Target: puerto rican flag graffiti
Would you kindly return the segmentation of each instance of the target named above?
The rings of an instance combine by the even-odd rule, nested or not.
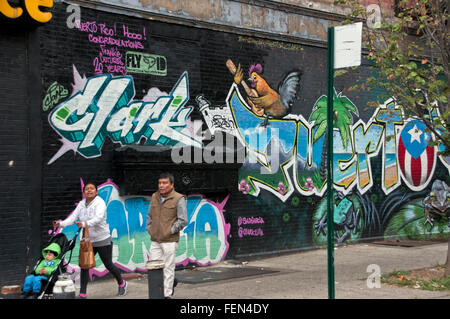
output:
[[[399,165],[403,176],[403,178],[410,188],[414,190],[420,190],[425,188],[434,172],[436,157],[435,146],[428,146],[428,141],[432,138],[431,134],[426,129],[426,125],[422,122],[418,120],[414,120],[409,122],[402,128],[399,139],[397,156]]]

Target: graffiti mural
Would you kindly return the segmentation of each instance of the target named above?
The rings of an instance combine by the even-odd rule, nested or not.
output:
[[[146,38],[146,31],[145,26],[143,29],[133,33],[131,29],[128,25],[115,23],[112,25],[95,21],[87,21],[75,20],[75,26],[80,32],[87,33],[87,38],[90,44],[98,44],[100,49],[98,55],[94,57],[92,63],[95,74],[110,73],[115,73],[123,75],[127,75],[127,67],[124,62],[123,55],[119,49],[121,48],[144,49],[143,39],[144,41]]]
[[[144,53],[136,52],[132,52],[128,51],[130,52],[126,52],[126,65],[128,73],[141,73],[162,76],[167,76],[167,59],[163,56],[153,55]]]
[[[335,233],[335,242],[339,244],[347,240],[356,241],[361,237],[361,230],[364,224],[361,218],[362,212],[361,204],[356,196],[350,194],[345,196],[340,192],[335,194],[333,221]],[[327,206],[326,200],[322,200],[319,205],[313,217],[314,235],[313,237],[316,244],[326,244]]]
[[[212,190],[210,194],[188,188],[208,183],[208,172],[198,178],[178,176],[187,190],[189,223],[182,232],[177,253],[178,266],[216,264],[224,259],[326,246],[327,133],[329,129],[326,117],[328,96],[324,94],[326,50],[316,47],[191,27],[102,12],[83,7],[83,16],[73,16],[73,27],[64,28],[67,34],[66,59],[56,45],[46,48],[43,64],[44,84],[42,107],[46,142],[43,146],[46,161],[44,179],[45,204],[50,212],[57,211],[56,204],[49,194],[63,183],[78,191],[79,171],[103,182],[107,177],[143,185],[152,172],[131,178],[125,174],[131,163],[155,164],[155,172],[168,166],[214,168],[233,167],[233,191]],[[449,232],[448,219],[448,194],[450,159],[441,157],[442,146],[428,146],[433,137],[419,120],[406,117],[394,98],[381,101],[377,108],[365,108],[367,102],[378,100],[380,91],[357,92],[347,89],[360,80],[349,76],[333,93],[333,127],[334,239],[339,244],[384,238],[447,236]],[[144,270],[151,241],[144,227],[150,197],[133,193],[120,197],[118,186],[109,181],[99,188],[108,208],[108,220],[114,240],[114,262],[125,271]],[[63,26],[69,13],[63,9],[55,17]],[[91,273],[101,276],[106,271],[98,259],[99,266]],[[358,76],[364,77],[373,71],[362,65]],[[430,120],[440,116],[438,108],[430,110]],[[46,30],[53,38],[58,39],[56,28]],[[66,228],[67,235],[74,234],[76,228]],[[213,195],[224,202],[209,202]],[[232,208],[224,214],[225,203]],[[71,266],[77,270],[75,257]]]
[[[87,158],[97,157],[101,155],[101,149],[107,137],[123,145],[138,144],[143,137],[146,145],[173,145],[179,143],[201,147],[202,143],[181,131],[187,126],[187,119],[192,110],[191,106],[185,106],[189,98],[188,73],[183,73],[169,94],[161,92],[153,101],[145,97],[141,100],[133,100],[135,93],[133,78],[129,76],[120,76],[116,77],[109,74],[95,76],[88,79],[76,75],[76,70],[74,66],[74,76],[77,88],[69,98],[55,107],[49,114],[49,122],[53,129],[62,137],[63,147],[53,157],[48,164],[52,163],[70,149]]]
[[[68,90],[66,89],[61,85],[56,82],[53,82],[47,90],[46,94],[43,101],[42,108],[43,111],[46,111],[52,108],[59,103],[59,101],[67,97],[68,95]]]
[[[410,119],[405,120],[400,107],[391,99],[378,107],[367,122],[360,120],[357,106],[342,93],[334,92],[334,160],[333,164],[334,186],[336,190],[334,222],[337,242],[356,241],[370,233],[381,235],[393,215],[370,205],[368,197],[373,190],[374,180],[379,178],[383,196],[395,195],[402,184],[415,193],[426,189],[432,180],[438,157],[437,147],[429,146],[428,141],[433,138],[420,121]],[[281,105],[287,99],[269,87],[250,89],[243,80],[242,69],[227,61],[227,68],[235,76],[224,105],[218,107],[212,105],[204,95],[198,95],[195,99],[208,129],[212,135],[222,132],[235,136],[247,150],[238,177],[238,190],[244,194],[259,197],[262,191],[269,191],[284,203],[297,193],[303,196],[324,196],[326,189],[326,114],[327,96],[320,96],[313,105],[309,118],[285,112],[277,115],[268,111],[269,107],[256,98],[268,90],[275,98]],[[74,66],[74,89],[71,96],[54,108],[48,115],[50,126],[60,135],[63,145],[48,163],[50,164],[70,149],[88,159],[99,156],[106,137],[122,145],[138,144],[142,138],[146,145],[161,145],[172,146],[181,144],[196,147],[200,150],[205,145],[187,129],[192,106],[186,106],[189,100],[189,87],[187,71],[183,73],[169,94],[154,88],[140,100],[135,100],[134,79],[130,76],[97,75],[89,78],[81,77]],[[322,201],[315,209],[312,218],[312,240],[318,244],[323,242],[326,226],[326,212]],[[292,71],[282,81],[279,90],[288,92],[290,103],[296,98],[295,92],[299,85],[301,71]],[[239,225],[238,237],[263,237],[263,229],[249,229]],[[192,248],[190,241],[182,237],[179,245],[184,249],[184,260],[190,260]],[[263,69],[257,64],[250,67],[249,74],[254,76],[256,82],[265,80],[260,75]],[[381,155],[381,166],[375,172],[372,168],[372,159]],[[195,224],[191,224],[184,230],[187,237],[194,232]],[[204,251],[194,258],[203,265],[205,256]],[[249,96],[245,99],[238,88],[240,84]],[[423,204],[417,198],[420,212],[425,217]],[[426,212],[434,212],[427,206]],[[433,226],[430,217],[426,220]],[[441,158],[441,163],[446,164],[445,159]]]
[[[252,65],[249,72],[252,83],[256,82],[256,91],[249,88],[243,79],[241,67],[228,60],[227,67],[234,76],[234,80],[226,101],[229,110],[218,110],[204,102],[200,105],[206,122],[211,132],[221,130],[234,135],[246,146],[249,152],[241,172],[239,189],[257,197],[261,188],[271,191],[284,201],[290,197],[294,189],[304,195],[323,195],[326,188],[325,164],[326,160],[326,139],[324,134],[327,129],[326,113],[327,97],[322,95],[314,105],[308,122],[302,115],[288,114],[287,108],[276,116],[267,112],[268,104],[260,104],[268,100],[268,94],[278,101],[283,100],[282,95],[271,89],[259,74],[263,70],[259,64]],[[335,91],[334,102],[334,126],[333,130],[334,158],[333,168],[335,189],[346,195],[355,188],[363,195],[373,186],[373,175],[370,159],[382,151],[382,188],[385,194],[389,194],[401,185],[401,180],[412,190],[421,190],[427,187],[434,172],[437,155],[436,147],[428,146],[428,142],[433,136],[427,131],[424,123],[417,120],[405,120],[401,109],[392,98],[375,110],[370,120],[366,123],[360,119],[353,124],[353,116],[359,116],[358,108],[346,97]],[[295,91],[298,84],[300,72],[292,72],[288,77],[295,77],[289,89],[291,104],[295,97]],[[223,129],[216,124],[220,112],[227,120],[227,130]],[[242,84],[248,99],[243,98],[237,83]],[[294,172],[289,176],[288,169],[292,167]],[[263,93],[268,93],[260,98],[255,98]],[[446,164],[445,158],[441,158],[442,163]],[[280,92],[286,80],[279,87]]]
[[[105,202],[107,206],[107,220],[113,240],[113,260],[116,266],[126,272],[145,271],[145,265],[149,258],[151,239],[145,228],[148,209],[150,204],[151,196],[129,196],[123,197],[119,196],[119,187],[109,180],[98,187],[98,194]],[[180,238],[176,258],[177,265],[186,265],[194,263],[201,266],[215,264],[221,261],[226,257],[229,247],[228,238],[230,234],[230,224],[225,223],[224,212],[229,196],[225,197],[222,202],[213,202],[200,195],[188,195],[187,200],[187,209],[188,221],[187,225],[180,233]],[[97,268],[90,270],[91,276],[103,276],[108,272],[102,263],[100,258],[96,256]],[[79,273],[78,261],[79,241],[73,250],[73,257],[70,264],[71,272]],[[77,226],[73,225],[63,229],[63,233],[70,239],[74,236],[77,230]]]
[[[234,81],[236,85],[242,84],[248,96],[247,101],[253,112],[257,115],[266,117],[262,125],[267,127],[269,118],[282,118],[291,112],[294,100],[296,99],[296,95],[300,81],[301,71],[293,71],[284,76],[277,90],[274,90],[267,82],[262,75],[263,71],[261,64],[253,64],[249,69],[248,74],[252,89],[250,89],[244,80],[244,74],[240,64],[236,67],[232,61],[228,59],[227,66],[234,77]]]
[[[417,236],[443,235],[448,232],[448,203],[442,200],[446,195],[446,184],[434,184],[431,193],[424,198],[432,180],[437,163],[439,147],[427,145],[433,137],[428,131],[424,123],[414,119],[406,119],[401,108],[392,98],[376,108],[367,123],[360,118],[357,106],[347,97],[335,91],[334,98],[333,141],[334,145],[333,180],[335,190],[334,215],[335,241],[339,243],[357,241],[363,238],[418,235]],[[287,107],[275,117],[264,108],[269,107],[268,96],[280,101],[281,94],[271,88],[260,74],[262,70],[261,64],[253,64],[249,70],[250,87],[243,79],[241,66],[236,67],[232,61],[228,59],[226,66],[234,78],[226,100],[226,108],[212,106],[205,96],[197,96],[197,102],[212,135],[219,131],[234,135],[247,148],[247,154],[239,174],[238,190],[244,194],[260,197],[263,191],[268,191],[286,203],[297,192],[304,196],[324,196],[326,189],[326,135],[327,125],[326,116],[327,96],[320,96],[313,105],[308,121],[301,115],[291,114]],[[315,247],[326,244],[326,202],[323,198],[314,209],[312,216],[312,241]],[[290,88],[292,103],[295,99],[300,73],[293,71],[290,76],[297,76]],[[381,157],[381,164],[377,170],[372,169],[372,158]],[[449,172],[448,159],[438,156]],[[374,190],[375,180],[379,181],[380,192]],[[382,204],[383,197],[391,206]],[[430,115],[437,114],[437,110],[431,110]],[[440,201],[436,200],[436,194],[440,194]],[[429,224],[432,228],[426,228],[424,224]],[[282,93],[282,84],[278,89]],[[244,94],[239,90],[242,86]],[[403,226],[399,229],[399,221]]]
[[[278,93],[269,86],[258,72],[262,72],[262,67],[258,64],[250,66],[249,74],[254,77],[252,85],[257,89],[250,89],[243,79],[243,72],[240,66],[236,69],[232,61],[228,61],[227,65],[235,77],[224,107],[214,108],[204,95],[196,96],[196,101],[211,134],[220,131],[235,135],[248,151],[240,176],[240,187],[248,194],[258,196],[260,189],[270,190],[285,202],[296,189],[300,194],[323,196],[326,189],[326,114],[327,96],[319,97],[313,107],[308,121],[303,116],[289,113],[300,79],[301,71],[292,71],[281,82]],[[74,89],[71,96],[53,109],[48,116],[51,127],[60,135],[63,146],[50,160],[49,165],[70,149],[86,158],[99,157],[106,138],[123,145],[136,144],[144,140],[146,145],[175,145],[179,143],[200,148],[204,147],[202,141],[188,131],[182,131],[187,127],[193,107],[185,105],[189,102],[189,84],[187,71],[183,73],[169,94],[161,91],[150,100],[148,95],[139,100],[134,100],[135,92],[133,78],[129,76],[98,75],[88,79],[80,77],[74,66]],[[405,120],[400,107],[392,99],[379,106],[367,124],[360,119],[353,124],[353,117],[359,115],[358,109],[347,97],[335,91],[334,102],[335,115],[333,132],[334,152],[333,172],[335,189],[347,194],[356,187],[362,195],[373,187],[373,173],[371,167],[371,158],[376,156],[382,151],[382,189],[386,195],[399,187],[402,180],[410,189],[418,191],[427,187],[433,175],[437,159],[437,147],[427,146],[432,135],[426,132],[425,124],[417,120]],[[245,100],[235,82],[242,84],[248,96]],[[442,163],[447,164],[446,159],[440,157]],[[281,112],[276,112],[271,108],[278,108]],[[288,174],[288,169],[295,171]]]
[[[440,180],[434,180],[430,193],[427,196],[423,201],[425,209],[426,222],[424,223],[429,223],[432,228],[434,225],[433,221],[436,219],[438,221],[446,217],[447,211],[450,210],[450,189],[448,185],[444,182]]]
[[[264,224],[264,219],[261,217],[255,217],[251,216],[253,217],[238,217],[238,235],[240,238],[248,236],[255,237],[264,236],[264,232],[262,228],[261,228]]]

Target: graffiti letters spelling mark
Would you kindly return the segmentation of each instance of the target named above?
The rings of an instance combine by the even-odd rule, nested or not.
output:
[[[68,90],[66,89],[61,85],[56,82],[53,82],[47,90],[46,95],[43,101],[42,107],[43,111],[46,111],[52,108],[57,104],[59,103],[59,101],[67,97],[68,95]]]
[[[113,259],[116,265],[125,271],[130,272],[138,270],[145,270],[145,264],[149,258],[151,240],[146,229],[146,218],[151,198],[147,196],[134,196],[120,197],[118,187],[109,179],[107,182],[99,186],[98,191],[99,195],[105,202],[107,206],[107,221],[112,235],[114,247],[113,254]],[[229,247],[227,239],[230,233],[230,225],[225,223],[223,212],[229,196],[220,203],[212,202],[199,195],[189,195],[187,199],[188,224],[180,233],[180,239],[176,255],[176,264],[196,263],[200,265],[216,264],[224,259]],[[97,257],[97,267],[89,272],[98,276],[105,276],[107,271],[101,261]],[[77,229],[76,224],[63,229],[67,237],[72,239]],[[75,247],[73,257],[70,264],[74,271],[78,271],[77,253],[79,249]]]
[[[202,143],[179,131],[187,125],[186,120],[193,108],[185,105],[189,99],[188,76],[185,71],[180,78],[169,95],[159,96],[155,102],[136,101],[132,100],[135,93],[133,78],[129,76],[113,77],[108,74],[89,78],[82,91],[75,94],[55,108],[49,115],[49,122],[53,129],[66,140],[76,144],[76,152],[87,158],[101,156],[101,149],[107,137],[113,141],[126,145],[135,144],[145,137],[147,145],[173,145],[180,143],[198,147],[202,147]]]
[[[167,76],[167,60],[164,56],[154,55],[144,53],[136,52],[130,52],[130,51],[126,53],[126,63],[127,71],[131,73],[139,73],[155,75],[160,76]]]

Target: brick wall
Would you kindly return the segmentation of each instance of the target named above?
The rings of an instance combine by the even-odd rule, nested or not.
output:
[[[41,151],[40,142],[40,128],[39,109],[36,117],[36,102],[40,100],[39,71],[39,54],[36,50],[36,30],[29,29],[21,30],[14,26],[7,28],[2,27],[0,33],[0,48],[0,112],[1,123],[0,134],[1,160],[0,177],[2,181],[0,188],[0,227],[1,231],[0,240],[0,283],[14,283],[22,279],[24,274],[35,261],[35,257],[40,245],[39,229],[40,213],[40,164],[39,159]]]
[[[124,33],[125,29],[139,39],[139,46],[134,48],[108,43],[105,48],[116,48],[123,63],[127,63],[127,51],[157,55],[165,58],[165,75],[129,70],[128,75],[132,77],[135,90],[134,100],[142,100],[151,87],[169,93],[185,71],[188,75],[189,100],[186,106],[194,106],[189,118],[196,121],[203,117],[194,98],[202,94],[213,106],[225,106],[233,78],[225,63],[230,58],[236,65],[241,64],[246,78],[251,64],[260,63],[263,68],[263,76],[271,87],[277,89],[283,78],[290,71],[299,70],[303,72],[297,99],[290,112],[295,115],[302,115],[307,122],[314,105],[326,91],[326,48],[255,37],[142,19],[81,8],[81,29],[69,29],[65,23],[69,14],[62,9],[56,10],[52,24],[43,28],[42,36],[43,72],[44,88],[56,81],[70,91],[74,81],[73,66],[81,76],[91,78],[99,69],[100,54],[105,54],[96,41],[110,32],[115,40],[130,40]],[[231,191],[233,212],[224,215],[231,228],[230,247],[228,256],[279,252],[320,246],[323,242],[317,235],[318,214],[322,211],[324,195],[299,193],[298,189],[304,185],[292,166],[283,173],[291,179],[291,189],[295,187],[295,191],[289,196],[280,198],[276,190],[278,181],[268,179],[265,183],[275,191],[261,190],[258,196],[245,196],[236,189]],[[70,150],[50,165],[44,164],[44,209],[43,226],[70,209],[79,197],[80,179],[93,178],[100,183],[110,177],[122,187],[126,195],[150,195],[153,190],[157,171],[171,162],[170,151],[161,147],[161,140],[154,145],[153,152],[141,152],[106,138],[98,157],[84,158]],[[357,207],[368,212],[366,224],[371,219],[371,226],[359,231],[366,238],[382,237],[391,216],[373,216],[387,210],[382,207],[388,193],[381,190],[383,153],[379,151],[378,155],[371,158],[373,187],[363,195],[349,194]],[[368,101],[377,99],[379,92],[376,87],[369,91],[350,91],[350,83],[356,83],[371,73],[366,60],[360,68],[336,79],[335,84],[336,92],[348,98],[359,111],[353,114],[353,124],[359,119],[368,124],[376,111],[365,106]],[[49,125],[48,112],[43,112],[44,142],[43,155],[45,163],[57,152],[61,145],[55,132]],[[264,222],[258,236],[243,234],[238,218],[255,217]],[[215,178],[205,178],[203,185],[189,189],[189,185],[183,188],[189,193],[201,193],[208,197],[208,188],[215,192]],[[437,157],[433,178],[446,181],[447,171]],[[142,172],[124,177],[123,170],[127,162],[141,165]],[[247,171],[241,168],[238,178],[248,178]],[[411,191],[401,180],[402,192]],[[102,67],[103,73],[108,73],[107,60]],[[427,189],[416,195],[424,197]],[[110,73],[117,76],[121,73],[116,71]],[[180,169],[188,172],[192,168]],[[429,181],[427,190],[432,187]]]
[[[325,75],[322,71],[324,66],[326,53],[324,49],[243,36],[227,33],[158,22],[151,22],[119,15],[82,8],[81,22],[96,22],[97,32],[91,34],[100,35],[100,24],[104,24],[106,29],[116,27],[116,34],[120,34],[123,26],[143,35],[144,27],[146,38],[141,42],[145,49],[137,50],[119,48],[124,61],[127,50],[159,55],[167,58],[167,76],[136,73],[128,74],[133,77],[137,100],[143,97],[150,87],[156,87],[162,91],[169,92],[184,71],[188,73],[190,102],[186,105],[196,105],[195,96],[202,94],[214,105],[224,105],[233,78],[225,64],[228,58],[246,67],[244,75],[248,76],[248,69],[252,63],[264,61],[264,73],[273,87],[277,87],[283,76],[292,69],[302,69],[304,74],[298,100],[293,109],[294,113],[307,113],[315,101],[326,89]],[[52,218],[61,218],[69,213],[80,198],[80,179],[93,180],[99,184],[110,178],[121,187],[130,189],[130,184],[139,184],[141,189],[134,187],[132,193],[128,189],[124,195],[149,195],[155,190],[157,173],[151,171],[166,166],[171,160],[169,151],[162,157],[160,152],[151,153],[126,151],[133,155],[124,156],[119,143],[113,143],[107,138],[101,150],[101,156],[88,159],[69,151],[48,166],[48,161],[57,153],[61,146],[60,138],[50,126],[47,112],[42,112],[43,132],[43,202],[42,233],[44,240]],[[307,233],[311,227],[307,214],[296,214],[297,206],[281,205],[279,200],[270,194],[263,194],[258,198],[243,195],[234,187],[237,183],[237,174],[234,168],[235,175],[231,186],[232,200],[228,202],[231,214],[225,214],[226,222],[231,224],[231,232],[229,257],[249,254],[268,253],[311,246]],[[101,50],[99,44],[88,41],[90,32],[67,28],[65,21],[68,15],[63,8],[55,11],[52,23],[42,28],[41,39],[43,87],[48,88],[55,80],[71,93],[74,80],[73,69],[74,65],[81,76],[92,77],[96,69],[95,59]],[[201,184],[194,188],[178,183],[181,190],[191,194],[199,193],[218,202],[230,193],[215,190],[222,180],[214,179],[212,170]],[[238,217],[260,216],[264,221],[264,237],[239,236]],[[138,177],[127,175],[134,183],[121,179],[121,170],[115,171],[113,167],[126,161],[131,162],[151,163],[151,167],[144,168]],[[190,115],[191,119],[203,119],[201,114],[196,106]]]

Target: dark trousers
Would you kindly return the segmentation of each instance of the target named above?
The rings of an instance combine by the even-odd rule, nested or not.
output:
[[[99,247],[93,247],[94,255],[97,253],[99,254],[100,258],[108,271],[114,276],[118,284],[122,284],[123,280],[120,273],[119,268],[115,267],[112,261],[112,244],[108,245]],[[81,278],[80,287],[80,293],[86,294],[87,284],[89,280],[89,269],[81,269],[80,280]]]

